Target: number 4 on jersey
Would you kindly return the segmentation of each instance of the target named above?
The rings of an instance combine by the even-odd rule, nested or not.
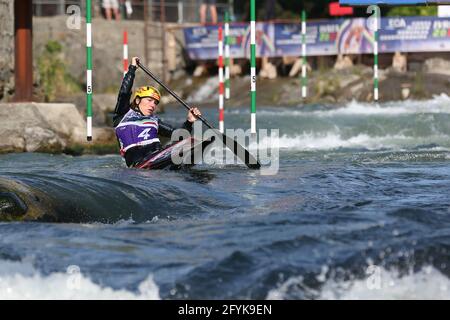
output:
[[[145,140],[147,140],[150,136],[150,132],[151,128],[148,128],[144,130],[139,134],[139,136],[137,137],[142,138]]]

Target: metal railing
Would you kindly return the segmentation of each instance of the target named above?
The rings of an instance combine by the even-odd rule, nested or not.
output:
[[[152,0],[130,0],[133,11],[131,15],[126,15],[125,0],[119,0],[121,15],[123,19],[138,20],[144,20],[144,12],[146,11],[149,19],[157,20],[161,20],[161,9],[163,8],[165,12],[165,21],[172,23],[194,23],[199,22],[199,9],[200,7],[199,0],[187,0],[183,1],[175,0],[158,1]],[[33,0],[33,16],[54,16],[66,14],[67,8],[71,5],[79,5],[83,13],[85,9],[85,0]],[[225,11],[233,12],[233,1],[223,0],[223,2],[218,1],[216,5],[219,21],[222,21]],[[101,4],[102,0],[93,0],[94,10],[94,16],[102,13]],[[145,6],[148,10],[143,10]]]

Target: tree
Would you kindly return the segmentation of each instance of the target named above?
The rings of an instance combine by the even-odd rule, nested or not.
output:
[[[435,6],[406,6],[404,7],[395,7],[389,10],[390,11],[386,14],[389,16],[436,16],[437,14],[437,7]]]

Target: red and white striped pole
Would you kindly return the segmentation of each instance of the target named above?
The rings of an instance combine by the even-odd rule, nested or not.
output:
[[[218,51],[219,59],[218,57],[219,71],[219,129],[221,133],[224,133],[224,78],[224,73],[223,40],[223,29],[221,25],[219,25],[219,38]]]
[[[128,70],[128,66],[129,62],[128,57],[128,34],[126,30],[125,30],[123,34],[123,64],[124,76],[125,76]]]

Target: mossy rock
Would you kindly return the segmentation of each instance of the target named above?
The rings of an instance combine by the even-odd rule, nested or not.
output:
[[[79,156],[87,154],[94,155],[120,154],[120,151],[117,143],[111,143],[109,144],[94,144],[90,145],[86,144],[73,144],[69,146],[64,149],[64,153],[75,156]]]

